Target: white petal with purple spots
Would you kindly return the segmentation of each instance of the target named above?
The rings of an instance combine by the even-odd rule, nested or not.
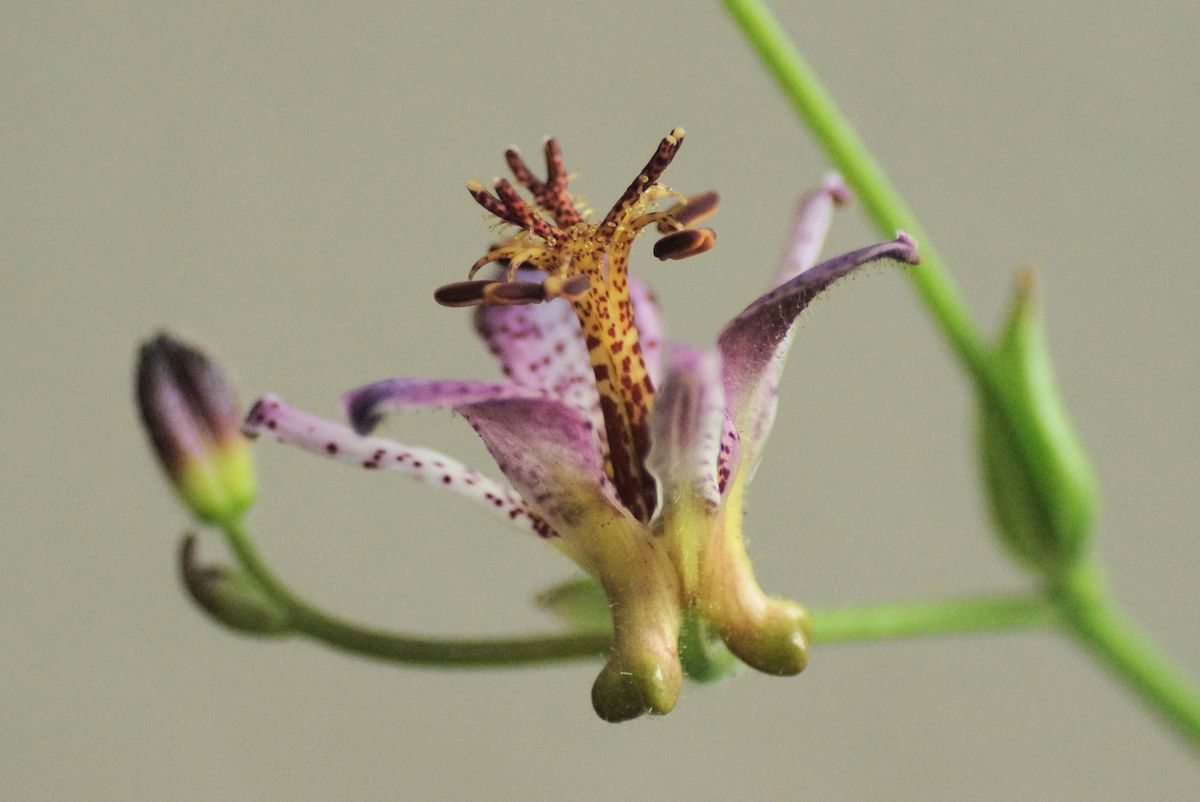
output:
[[[604,472],[603,459],[594,442],[594,425],[575,408],[550,399],[511,398],[477,402],[456,407],[474,428],[506,477],[537,513],[544,517],[565,539],[602,535],[605,523],[619,519],[632,522],[632,516],[619,500],[615,488]]]
[[[556,536],[551,527],[530,508],[516,491],[506,484],[486,476],[475,469],[436,451],[373,436],[360,436],[346,426],[311,415],[286,404],[272,394],[258,400],[247,416],[243,428],[248,437],[266,433],[286,444],[339,461],[365,468],[396,472],[414,480],[439,487],[481,503],[495,515],[520,529],[548,538]]]
[[[713,508],[719,505],[721,497],[718,475],[718,462],[722,437],[726,424],[725,404],[718,354],[673,343],[669,351],[667,373],[651,417],[653,443],[648,460],[648,467],[658,480],[660,505],[673,503],[685,493],[697,496]]]

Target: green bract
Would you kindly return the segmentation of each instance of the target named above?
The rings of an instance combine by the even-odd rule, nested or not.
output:
[[[1021,276],[1010,316],[993,355],[998,379],[996,393],[981,393],[978,434],[983,477],[993,517],[1003,542],[1019,560],[1052,577],[1075,563],[1085,551],[1095,517],[1097,493],[1093,472],[1057,394],[1043,324],[1033,297],[1032,273]]]

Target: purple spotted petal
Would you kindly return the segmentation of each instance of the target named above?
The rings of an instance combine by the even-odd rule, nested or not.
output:
[[[796,211],[792,232],[783,257],[777,267],[772,279],[771,288],[781,285],[816,264],[831,222],[834,207],[846,203],[849,198],[849,192],[840,176],[831,173],[824,181],[821,186],[806,193],[800,201]]]
[[[472,381],[397,378],[375,382],[350,391],[343,396],[343,402],[348,419],[355,430],[361,434],[369,433],[377,426],[386,412],[413,407],[442,408],[455,408],[463,404],[492,399],[520,397],[539,397],[541,392],[509,383],[491,383]]]
[[[502,472],[526,501],[567,540],[602,530],[604,523],[619,518],[633,521],[632,517],[618,499],[615,489],[605,474],[601,455],[595,443],[593,425],[579,410],[552,399],[512,398],[476,402],[456,407],[480,436]]]
[[[511,487],[436,451],[377,437],[361,437],[345,426],[309,414],[289,406],[276,397],[269,394],[256,403],[245,420],[243,430],[249,436],[267,433],[283,443],[343,462],[365,468],[397,472],[411,479],[442,488],[481,503],[496,516],[525,531],[531,531],[542,537],[556,537],[555,533],[545,521],[535,513]]]
[[[919,260],[915,241],[901,232],[896,240],[874,245],[835,257],[802,273],[756,300],[723,328],[717,343],[722,360],[722,375],[729,411],[740,435],[744,464],[752,471],[775,415],[778,383],[788,347],[794,319],[817,295],[836,281],[866,263],[882,259],[891,259],[915,265]]]
[[[489,349],[499,360],[505,377],[518,386],[547,392],[585,410],[594,411],[597,420],[602,420],[599,411],[599,401],[581,328],[571,304],[562,298],[543,303],[519,306],[485,305],[478,307],[475,314],[475,328]],[[520,275],[531,274],[530,280],[538,275],[532,271],[520,271]]]
[[[718,459],[721,452],[721,442],[726,423],[725,401],[718,354],[674,343],[669,351],[667,373],[651,416],[652,445],[647,465],[660,484],[660,504],[670,504],[686,494],[700,499],[715,508],[721,499],[718,475]]]
[[[663,374],[661,353],[663,330],[657,299],[652,291],[641,281],[630,275],[628,281],[635,322],[639,331],[639,342],[648,373],[655,388],[662,384]]]

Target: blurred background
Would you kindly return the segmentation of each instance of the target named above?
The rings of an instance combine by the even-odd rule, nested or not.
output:
[[[196,612],[177,585],[173,556],[186,521],[153,462],[131,405],[131,364],[137,342],[164,326],[207,346],[236,379],[244,402],[270,390],[311,411],[335,416],[341,390],[385,376],[493,377],[496,369],[470,333],[468,313],[432,304],[434,286],[462,278],[490,236],[463,183],[500,174],[508,144],[535,155],[545,134],[559,137],[579,192],[599,206],[612,201],[671,127],[686,126],[689,140],[665,179],[683,192],[721,191],[717,248],[687,263],[657,263],[643,242],[634,267],[659,290],[672,335],[701,344],[758,293],[780,251],[795,200],[828,166],[717,3],[244,4],[212,2],[160,4],[7,4],[0,24],[2,360],[4,537],[0,542],[0,796],[10,800],[651,799],[1184,799],[1200,793],[1197,760],[1065,638],[1024,633],[817,648],[805,675],[785,681],[750,673],[714,687],[688,686],[673,715],[614,727],[595,718],[587,696],[597,664],[485,672],[417,669],[354,660],[306,641],[262,642],[229,635]],[[1038,266],[1061,388],[1103,481],[1099,544],[1118,597],[1181,664],[1198,673],[1200,401],[1200,282],[1191,248],[1200,200],[1198,13],[1193,3],[926,4],[777,3],[780,17],[937,240],[982,327],[996,331],[1019,265]],[[993,543],[976,480],[970,392],[900,270],[876,267],[825,296],[804,318],[785,378],[779,423],[749,500],[747,533],[763,587],[816,607],[1023,588],[1025,580]],[[488,516],[391,475],[367,475],[265,442],[256,447],[262,496],[250,522],[272,565],[303,594],[337,612],[380,625],[433,633],[489,634],[555,627],[529,600],[573,569],[546,545],[498,528]],[[491,466],[467,425],[444,414],[420,413],[392,421],[389,433]],[[855,207],[836,218],[831,253],[878,239]],[[206,533],[202,552],[220,557],[220,539]]]

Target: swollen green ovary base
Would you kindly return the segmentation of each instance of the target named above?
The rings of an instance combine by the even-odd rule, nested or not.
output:
[[[663,714],[673,709],[682,684],[682,671],[677,650],[682,617],[680,586],[670,556],[657,540],[640,526],[632,525],[625,531],[606,531],[601,541],[587,548],[584,556],[603,587],[611,609],[614,631],[613,647],[608,661],[594,683],[592,697],[595,711],[608,721],[623,721],[646,713]]]
[[[729,649],[742,661],[763,672],[778,675],[793,675],[805,669],[812,625],[807,610],[795,602],[768,597],[762,590],[754,577],[741,535],[741,508],[743,480],[739,477],[731,491],[719,518],[699,552],[699,580],[697,604],[700,614],[714,626]]]
[[[738,483],[722,509],[712,509],[699,498],[670,498],[654,532],[630,520],[606,524],[602,537],[584,539],[582,558],[603,586],[613,617],[614,643],[609,660],[593,686],[593,705],[602,718],[618,722],[647,713],[667,713],[673,708],[682,682],[678,643],[684,615],[698,615],[710,623],[733,654],[753,668],[775,675],[798,674],[806,665],[812,625],[806,610],[796,603],[767,597],[755,581],[740,535],[741,487]]]

